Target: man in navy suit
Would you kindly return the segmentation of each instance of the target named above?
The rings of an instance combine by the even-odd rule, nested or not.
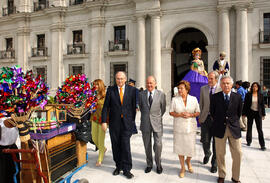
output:
[[[217,161],[219,178],[218,179],[218,183],[223,183],[226,175],[225,157],[226,151],[226,141],[228,140],[233,161],[232,162],[232,177],[231,179],[233,183],[240,183],[240,170],[242,153],[241,146],[241,130],[239,120],[241,116],[242,112],[242,101],[240,95],[231,91],[233,84],[233,79],[229,76],[223,76],[221,79],[221,85],[222,91],[212,95],[210,102],[210,114],[213,119],[212,129],[213,131],[213,136],[215,137],[216,157]]]
[[[134,176],[130,171],[132,167],[132,163],[130,147],[130,139],[133,130],[136,113],[136,90],[135,88],[125,84],[127,78],[125,72],[120,71],[115,74],[116,85],[112,87],[108,88],[102,112],[102,129],[106,131],[107,125],[106,120],[109,115],[109,130],[111,141],[113,156],[116,165],[116,169],[113,171],[113,175],[119,175],[120,171],[123,170],[123,174],[129,179],[133,178]]]

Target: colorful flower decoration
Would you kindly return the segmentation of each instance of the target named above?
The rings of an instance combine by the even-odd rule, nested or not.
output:
[[[82,106],[83,104],[86,109],[90,108],[91,110],[92,111],[96,109],[97,96],[96,98],[97,93],[95,88],[91,82],[91,85],[88,81],[88,80],[84,74],[80,75],[80,74],[76,75],[72,75],[67,78],[61,88],[58,88],[58,90],[56,94],[56,100],[58,103],[69,104],[74,104],[77,108]]]
[[[21,68],[17,66],[11,67],[4,67],[1,69],[2,71],[0,74],[0,117],[8,116],[12,113],[24,113],[29,111],[30,109],[38,106],[43,107],[47,102],[48,88],[41,76],[34,77],[33,73],[31,70],[24,73]]]

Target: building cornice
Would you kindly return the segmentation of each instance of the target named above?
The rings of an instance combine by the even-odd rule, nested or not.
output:
[[[16,32],[18,36],[29,36],[31,31],[32,30],[28,27],[21,27],[17,28],[17,31]]]
[[[49,56],[43,56],[45,57],[39,56],[41,57],[29,57],[29,61],[32,62],[44,62],[44,63],[48,61],[50,61],[51,57]]]
[[[254,0],[218,0],[218,6],[227,6],[232,5],[230,6],[245,4],[249,4],[254,2]]]
[[[126,2],[128,1],[111,1],[105,5],[106,7],[106,9],[111,9],[116,10],[120,9],[118,10],[125,9],[135,9],[136,5],[134,2],[130,1]]]
[[[13,58],[11,59],[0,59],[0,63],[13,63],[17,62],[16,59],[15,57],[15,59]]]
[[[89,19],[88,24],[88,26],[95,27],[104,27],[106,22],[105,19],[105,17],[96,17],[98,18]]]
[[[44,13],[47,15],[52,16],[50,17],[57,16],[61,16],[61,17],[65,16],[67,9],[67,7],[54,7],[52,8],[44,9]],[[44,17],[44,14],[43,15]]]
[[[214,6],[207,6],[195,7],[191,7],[179,8],[175,9],[161,10],[163,16],[166,15],[184,14],[190,13],[201,12],[211,11],[215,11],[217,10],[217,6],[216,5]]]
[[[134,50],[131,50],[127,51],[112,51],[114,52],[106,51],[104,52],[104,56],[107,57],[115,58],[120,57],[125,57],[134,56]]]
[[[53,32],[60,32],[58,31],[63,32],[65,31],[65,24],[61,23],[56,23],[51,25],[50,26],[50,30]]]
[[[78,54],[66,55],[68,54],[63,55],[64,60],[69,59],[82,59],[86,58],[84,59],[89,58],[89,54],[87,53],[83,54]]]
[[[0,19],[0,23],[8,23],[16,21],[16,22],[21,21],[29,21],[30,19],[31,13],[25,12],[21,12],[23,13],[18,13],[12,14],[8,16],[1,17]]]
[[[218,11],[224,9],[230,8],[232,7],[236,9],[237,10],[243,11],[244,10],[252,11],[253,9],[253,0],[219,0],[217,8]]]
[[[106,23],[108,22],[112,22],[119,21],[119,22],[124,21],[129,21],[130,20],[135,22],[136,20],[136,19],[133,14],[129,14],[131,15],[119,16],[115,16],[113,17],[109,16],[105,17]]]
[[[266,0],[264,1],[257,2],[257,1],[253,3],[253,7],[256,8],[264,8],[268,7],[269,10],[270,2],[269,0]]]

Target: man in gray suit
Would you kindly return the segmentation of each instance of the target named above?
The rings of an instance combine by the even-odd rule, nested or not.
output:
[[[163,116],[166,110],[166,97],[164,93],[156,89],[155,90],[156,84],[156,79],[152,76],[148,76],[146,86],[147,89],[140,93],[139,98],[139,105],[141,113],[141,119],[140,130],[142,131],[142,135],[145,149],[147,166],[144,173],[149,173],[152,169],[153,165],[152,150],[152,133],[154,138],[154,147],[153,147],[155,154],[155,160],[157,168],[157,173],[160,174],[162,173],[163,169],[161,165],[162,140],[163,132],[162,116]]]
[[[215,71],[213,71],[208,74],[208,85],[201,87],[200,92],[200,108],[201,112],[199,118],[199,122],[201,125],[201,141],[203,145],[204,155],[203,164],[207,164],[212,153],[211,154],[210,146],[211,142],[211,138],[213,139],[212,146],[212,148],[213,154],[211,162],[212,166],[210,171],[213,173],[217,172],[217,166],[216,157],[215,144],[213,136],[211,132],[211,130],[213,122],[210,116],[210,99],[211,95],[220,91],[221,91],[221,89],[218,85],[217,83],[219,78],[219,74]]]

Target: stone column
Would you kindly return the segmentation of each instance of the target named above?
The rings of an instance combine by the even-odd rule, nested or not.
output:
[[[23,12],[31,12],[32,10],[33,5],[33,1],[29,0],[19,0],[21,1],[16,1],[18,2],[14,1],[15,4],[13,5],[16,6],[16,11]]]
[[[15,50],[15,54],[17,57],[17,62],[20,67],[25,71],[29,69],[28,66],[28,58],[30,55],[29,49],[30,47],[30,29],[29,29],[25,27],[21,27],[23,28],[19,28],[17,32],[17,39],[18,43],[15,42],[16,45],[17,43],[17,54]]]
[[[139,88],[141,87],[145,88],[146,74],[146,46],[145,27],[145,16],[141,16],[137,17],[137,39],[136,37],[137,42],[137,46],[136,50],[137,54],[137,70],[136,74],[137,78],[137,86],[135,87]]]
[[[64,79],[64,74],[63,55],[63,42],[65,29],[63,24],[59,23],[57,24],[53,24],[50,29],[51,31],[51,43],[52,47],[51,52],[51,72],[52,76],[51,85],[51,89],[52,93],[54,93],[59,85],[60,87]]]
[[[30,55],[30,30],[29,25],[30,19],[27,17],[22,17],[18,19],[17,26],[17,44],[15,39],[12,47],[15,49],[15,58],[17,58],[17,62],[20,67],[25,71],[29,69],[28,66],[28,58]]]
[[[240,6],[242,7],[236,7],[236,80],[248,81],[248,37],[247,14],[247,7],[246,7]]]
[[[206,46],[206,47],[208,54],[208,70],[209,72],[213,70],[213,65],[217,56],[218,49],[216,45],[210,45]]]
[[[220,52],[225,52],[226,54],[226,58],[230,66],[230,34],[229,17],[229,11],[230,7],[218,7],[218,12],[219,16],[218,23],[218,50],[219,52],[217,56],[218,58]]]
[[[92,81],[96,79],[101,79],[105,81],[105,66],[103,56],[104,51],[103,46],[103,36],[105,23],[104,19],[96,19],[98,20],[91,21],[89,25],[90,29],[90,59],[90,76],[89,80]]]
[[[160,25],[160,15],[152,15],[151,18],[151,61],[152,73],[156,78],[157,82],[157,86],[160,90],[161,88],[161,44]]]

